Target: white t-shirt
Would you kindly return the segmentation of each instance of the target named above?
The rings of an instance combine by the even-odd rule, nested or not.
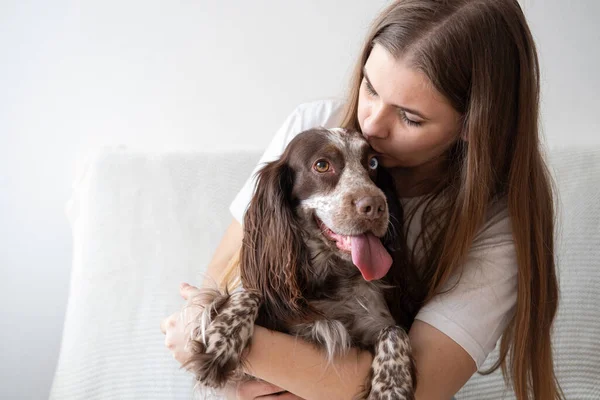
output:
[[[421,308],[415,318],[431,325],[445,334],[461,346],[473,359],[479,369],[493,349],[513,315],[516,303],[517,289],[517,260],[506,202],[498,202],[491,206],[485,223],[476,236],[470,250],[458,285],[451,292],[439,294]],[[270,143],[252,174],[230,206],[231,213],[240,223],[251,198],[255,183],[255,173],[267,162],[277,159],[294,136],[305,130],[320,126],[327,128],[338,127],[341,120],[344,103],[338,100],[323,100],[300,105],[289,116]],[[419,209],[408,228],[407,240],[409,247],[413,245],[421,227]],[[406,211],[415,199],[401,199]],[[457,281],[455,277],[447,283],[451,286]]]

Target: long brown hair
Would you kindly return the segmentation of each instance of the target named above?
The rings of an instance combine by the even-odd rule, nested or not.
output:
[[[358,97],[365,64],[374,45],[380,45],[396,58],[401,58],[426,75],[434,86],[462,116],[462,138],[445,153],[446,173],[430,195],[425,198],[422,226],[437,226],[433,233],[424,228],[419,237],[424,248],[423,277],[426,288],[424,303],[440,292],[452,274],[458,273],[478,230],[484,221],[487,207],[495,198],[507,198],[518,262],[518,294],[515,314],[501,340],[500,357],[488,374],[501,366],[505,379],[511,379],[518,400],[563,398],[554,372],[551,342],[551,330],[558,304],[558,291],[554,254],[554,211],[551,179],[541,153],[539,139],[539,65],[534,41],[517,0],[398,0],[388,6],[374,22],[353,74],[343,127],[361,130],[357,118]]]

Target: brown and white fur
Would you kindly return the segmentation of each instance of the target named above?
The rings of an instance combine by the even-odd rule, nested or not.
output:
[[[401,229],[393,224],[403,217],[390,176],[373,159],[375,154],[360,133],[341,129],[328,130],[319,128],[301,133],[293,139],[279,159],[265,165],[258,173],[256,189],[244,219],[244,233],[239,265],[243,289],[232,293],[205,292],[203,301],[207,306],[202,314],[200,327],[194,331],[191,346],[194,355],[187,366],[195,375],[200,385],[219,388],[231,380],[245,379],[242,371],[243,353],[250,344],[255,324],[297,336],[322,348],[329,362],[352,347],[370,350],[374,355],[370,375],[359,398],[376,399],[413,399],[416,382],[416,372],[406,331],[411,322],[411,310],[396,307],[394,318],[386,301],[393,297],[398,301],[397,291],[410,287],[410,274],[402,271],[401,252],[393,248]],[[353,263],[348,251],[339,249],[331,237],[331,231],[339,235],[356,235],[370,232],[383,239],[394,260],[388,276],[380,280],[366,281]]]

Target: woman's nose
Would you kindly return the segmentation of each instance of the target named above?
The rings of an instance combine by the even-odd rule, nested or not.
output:
[[[389,130],[389,124],[388,117],[386,113],[385,107],[378,105],[373,105],[370,113],[365,119],[363,128],[363,132],[364,136],[369,137],[384,138],[388,136]]]

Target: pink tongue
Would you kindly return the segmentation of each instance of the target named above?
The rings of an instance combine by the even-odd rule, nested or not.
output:
[[[368,281],[381,279],[387,274],[392,263],[392,258],[384,247],[379,239],[371,233],[361,235],[351,236],[351,247],[352,261],[359,269],[364,279]]]

